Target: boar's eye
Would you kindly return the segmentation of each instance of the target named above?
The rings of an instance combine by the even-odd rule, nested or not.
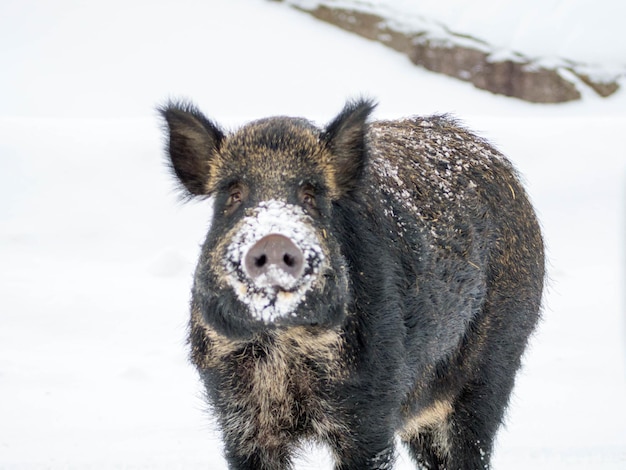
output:
[[[315,190],[313,186],[309,184],[305,184],[299,188],[299,198],[300,202],[304,207],[306,209],[314,215],[318,214],[317,207],[316,194]]]
[[[225,213],[229,214],[235,211],[247,197],[248,191],[244,185],[240,184],[235,184],[230,186],[228,190],[228,198],[225,205]]]

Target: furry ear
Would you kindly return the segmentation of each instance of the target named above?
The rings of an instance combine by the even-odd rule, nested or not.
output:
[[[329,164],[336,189],[335,197],[340,197],[355,188],[364,170],[367,156],[365,137],[367,130],[366,120],[376,105],[372,100],[360,99],[355,101],[348,101],[341,112],[326,128],[322,135],[322,140],[331,154]]]
[[[167,150],[170,158],[170,165],[178,179],[190,196],[205,195],[209,194],[208,185],[212,171],[218,157],[220,147],[225,136],[222,130],[215,124],[206,118],[199,110],[189,103],[170,103],[158,109],[165,121],[168,138]]]

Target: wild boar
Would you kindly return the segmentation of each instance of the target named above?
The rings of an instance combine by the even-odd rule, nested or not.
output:
[[[174,173],[188,196],[212,196],[213,219],[197,265],[192,291],[190,330],[191,359],[199,371],[223,434],[225,456],[231,469],[288,469],[302,441],[311,440],[328,446],[339,469],[390,469],[394,465],[396,437],[404,443],[420,469],[489,469],[494,437],[502,421],[523,351],[539,317],[544,275],[543,242],[535,213],[511,163],[488,143],[446,116],[416,117],[392,121],[368,122],[375,104],[363,99],[351,102],[323,129],[302,118],[274,117],[251,122],[233,132],[226,132],[189,103],[171,103],[161,108],[168,137],[167,151]]]

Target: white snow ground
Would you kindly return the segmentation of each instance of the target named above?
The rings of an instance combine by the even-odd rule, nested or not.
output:
[[[191,274],[211,210],[206,203],[179,204],[163,162],[162,139],[153,106],[170,96],[191,98],[212,117],[231,126],[249,119],[274,114],[305,115],[323,124],[333,117],[348,96],[364,94],[378,98],[377,118],[450,111],[497,144],[520,168],[541,218],[548,247],[550,280],[545,303],[544,319],[528,353],[494,459],[494,469],[615,470],[626,468],[625,228],[626,224],[626,91],[605,101],[588,95],[584,101],[557,106],[533,105],[479,91],[469,85],[417,69],[400,54],[316,21],[281,4],[255,0],[97,2],[25,0],[0,3],[0,381],[0,469],[225,468],[219,441],[194,371],[186,361],[185,331]],[[330,469],[328,455],[316,448],[301,458],[297,468]],[[397,469],[412,468],[407,456],[401,453]]]

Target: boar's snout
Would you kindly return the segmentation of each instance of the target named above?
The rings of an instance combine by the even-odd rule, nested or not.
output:
[[[223,249],[223,264],[211,264],[219,278],[221,272],[228,286],[237,297],[247,308],[252,317],[268,324],[287,318],[299,318],[303,311],[297,309],[311,291],[322,291],[326,285],[324,281],[331,275],[325,253],[326,247],[319,238],[312,218],[299,206],[272,199],[259,202],[257,207],[248,211],[240,222],[229,232],[221,245]]]
[[[269,234],[256,242],[247,252],[244,259],[246,273],[258,287],[273,287],[285,290],[291,289],[302,275],[304,270],[304,257],[302,252],[288,237],[278,234]]]

